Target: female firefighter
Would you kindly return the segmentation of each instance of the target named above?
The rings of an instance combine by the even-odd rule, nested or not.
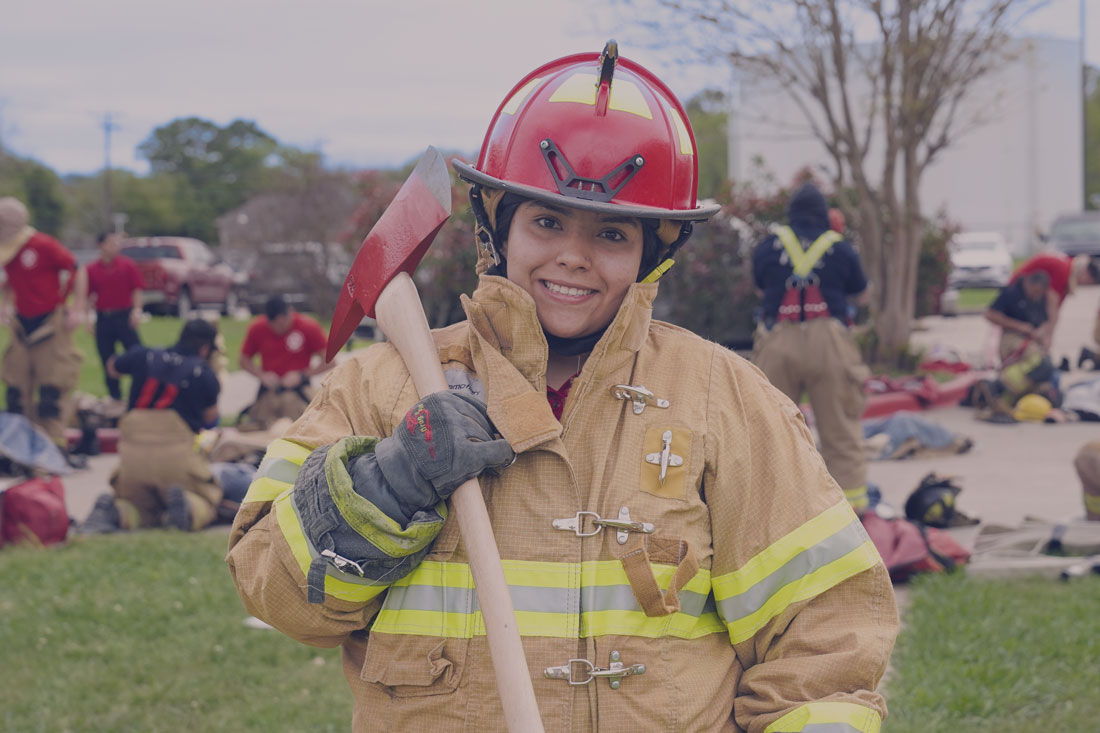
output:
[[[419,400],[399,354],[388,344],[375,345],[339,366],[286,437],[272,444],[234,524],[228,561],[248,610],[302,643],[342,648],[345,674],[354,695],[354,730],[501,730],[505,724],[465,551],[447,498],[463,480],[480,473],[543,723],[547,731],[632,730],[721,731],[877,731],[886,706],[876,689],[896,635],[896,610],[886,570],[837,484],[830,478],[797,409],[747,362],[683,329],[650,319],[657,281],[693,228],[718,208],[696,205],[697,151],[685,111],[663,82],[609,45],[602,54],[578,54],[547,63],[522,79],[497,109],[475,166],[453,164],[467,183],[478,226],[480,284],[463,303],[468,320],[433,333],[451,390]]]

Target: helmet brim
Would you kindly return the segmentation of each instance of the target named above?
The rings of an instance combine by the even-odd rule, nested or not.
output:
[[[645,219],[703,222],[707,220],[721,209],[719,204],[708,205],[686,210],[673,210],[625,204],[609,203],[578,198],[525,185],[507,182],[488,175],[461,161],[455,159],[451,162],[460,178],[468,182],[498,189],[532,199],[556,205],[619,216],[632,216]]]

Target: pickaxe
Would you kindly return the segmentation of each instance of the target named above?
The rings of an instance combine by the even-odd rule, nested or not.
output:
[[[387,338],[401,356],[420,396],[449,389],[415,284],[410,276],[451,212],[450,180],[443,157],[433,147],[428,148],[401,189],[362,243],[336,306],[328,340],[327,357],[331,361],[365,315],[373,315]],[[464,482],[451,497],[468,557],[484,622],[507,727],[511,733],[543,730],[500,557],[480,487],[476,478]]]

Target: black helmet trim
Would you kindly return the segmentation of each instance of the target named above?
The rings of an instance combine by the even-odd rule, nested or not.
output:
[[[613,215],[643,218],[698,222],[705,221],[719,211],[720,205],[714,204],[687,210],[674,210],[609,203],[576,198],[525,185],[510,183],[490,176],[463,162],[456,159],[451,162],[460,178],[470,183],[496,188],[526,197],[552,204]]]

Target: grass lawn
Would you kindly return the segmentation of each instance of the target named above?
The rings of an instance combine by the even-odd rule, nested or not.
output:
[[[228,536],[224,531],[189,534],[167,531],[74,539],[64,546],[45,549],[4,548],[0,554],[0,731],[346,731],[350,725],[351,697],[341,671],[339,651],[303,646],[275,631],[245,627],[246,615],[223,560]]]
[[[998,294],[999,290],[995,288],[975,288],[971,289],[963,289],[959,291],[958,308],[961,311],[983,311],[991,304]]]
[[[226,533],[145,532],[75,539],[65,546],[39,550],[14,547],[0,550],[0,640],[0,730],[24,731],[101,730],[175,731],[179,730],[344,731],[350,723],[351,698],[341,673],[339,652],[298,645],[275,631],[250,629],[223,559]],[[1094,731],[1100,716],[1100,636],[1096,632],[1096,609],[1100,607],[1100,577],[1064,584],[1052,580],[986,581],[957,576],[925,576],[912,583],[904,628],[892,661],[896,672],[889,683],[890,716],[883,729],[889,733],[941,731]]]
[[[970,579],[963,575],[919,577],[910,590],[911,605],[904,613],[905,626],[892,659],[897,674],[889,683],[889,717],[882,729],[891,733],[939,731],[1096,731],[1100,713],[1100,636],[1097,632],[1097,610],[1100,606],[1100,578],[1094,576],[1067,584],[1048,579],[1005,581]]]

